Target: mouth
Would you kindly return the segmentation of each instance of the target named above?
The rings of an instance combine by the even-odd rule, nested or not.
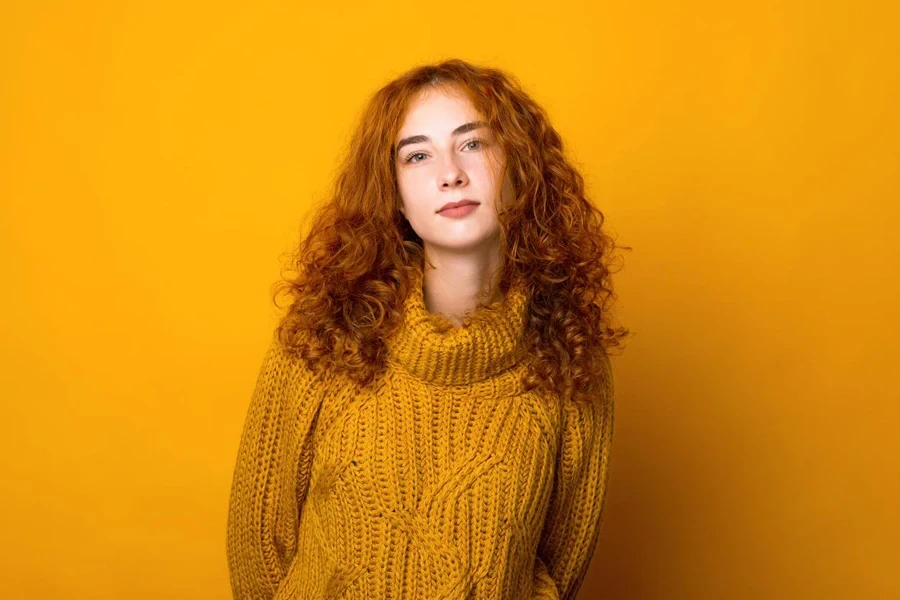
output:
[[[448,203],[441,207],[437,212],[439,213],[445,210],[455,208],[472,205],[478,205],[481,203],[471,200],[464,200],[459,202]]]

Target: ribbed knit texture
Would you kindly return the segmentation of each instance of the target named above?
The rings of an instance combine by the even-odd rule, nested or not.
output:
[[[523,328],[526,298],[520,285],[514,286],[491,319],[440,334],[423,302],[421,270],[406,304],[404,328],[389,341],[389,368],[372,389],[362,390],[344,377],[310,373],[299,359],[289,357],[273,335],[260,369],[243,428],[231,491],[227,530],[227,556],[233,595],[238,599],[369,600],[373,599],[460,600],[572,599],[580,587],[597,542],[608,477],[613,425],[611,373],[601,393],[608,394],[607,409],[563,403],[535,390],[525,393],[520,382],[526,363],[516,343]]]

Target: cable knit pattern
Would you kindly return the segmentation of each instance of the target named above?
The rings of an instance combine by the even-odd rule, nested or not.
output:
[[[287,353],[273,335],[252,394],[240,442],[231,491],[227,530],[227,559],[235,599],[362,600],[378,599],[455,600],[572,600],[581,585],[597,541],[607,485],[613,426],[612,376],[602,392],[609,397],[602,407],[564,404],[536,390],[525,392],[520,381],[527,364],[519,345],[527,301],[522,286],[516,284],[499,304],[501,311],[468,327],[440,332],[424,304],[421,270],[406,304],[404,326],[388,343],[388,369],[371,389],[361,389],[343,376],[314,374]]]

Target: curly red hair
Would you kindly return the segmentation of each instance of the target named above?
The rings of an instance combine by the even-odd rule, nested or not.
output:
[[[292,300],[276,331],[281,341],[289,350],[299,353],[311,368],[322,367],[345,374],[361,386],[371,384],[385,366],[386,340],[403,323],[402,303],[410,292],[411,270],[424,259],[423,243],[401,213],[395,166],[395,140],[410,102],[426,87],[452,86],[466,94],[486,121],[504,150],[516,197],[498,210],[504,259],[500,277],[500,289],[507,290],[514,279],[525,278],[529,299],[524,339],[531,361],[523,382],[528,390],[538,387],[567,399],[595,398],[594,385],[608,375],[608,349],[622,346],[628,330],[610,325],[610,308],[615,298],[610,277],[614,242],[602,229],[604,216],[586,197],[583,177],[565,155],[561,137],[551,125],[546,112],[522,88],[515,78],[497,69],[476,66],[457,58],[414,68],[379,89],[366,106],[327,200],[311,215],[309,231],[290,257],[294,275],[277,283],[273,299],[277,307],[279,294],[285,290]]]

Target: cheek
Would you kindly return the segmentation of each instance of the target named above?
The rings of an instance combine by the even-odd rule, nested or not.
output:
[[[398,188],[404,201],[409,202],[414,202],[419,195],[420,197],[424,189],[425,179],[421,169],[415,172],[406,172],[398,175]]]
[[[496,188],[500,188],[501,167],[498,163],[486,156],[480,160],[474,161],[469,170],[471,174],[475,175],[483,184],[490,185]]]
[[[506,185],[504,181],[501,181],[501,174],[497,170],[485,165],[485,167],[476,174],[480,185],[486,192],[490,190],[496,202],[501,193],[501,187],[504,188],[503,192],[504,194]]]
[[[414,194],[410,179],[405,176],[397,178],[397,188],[401,209],[405,213],[413,200]]]

